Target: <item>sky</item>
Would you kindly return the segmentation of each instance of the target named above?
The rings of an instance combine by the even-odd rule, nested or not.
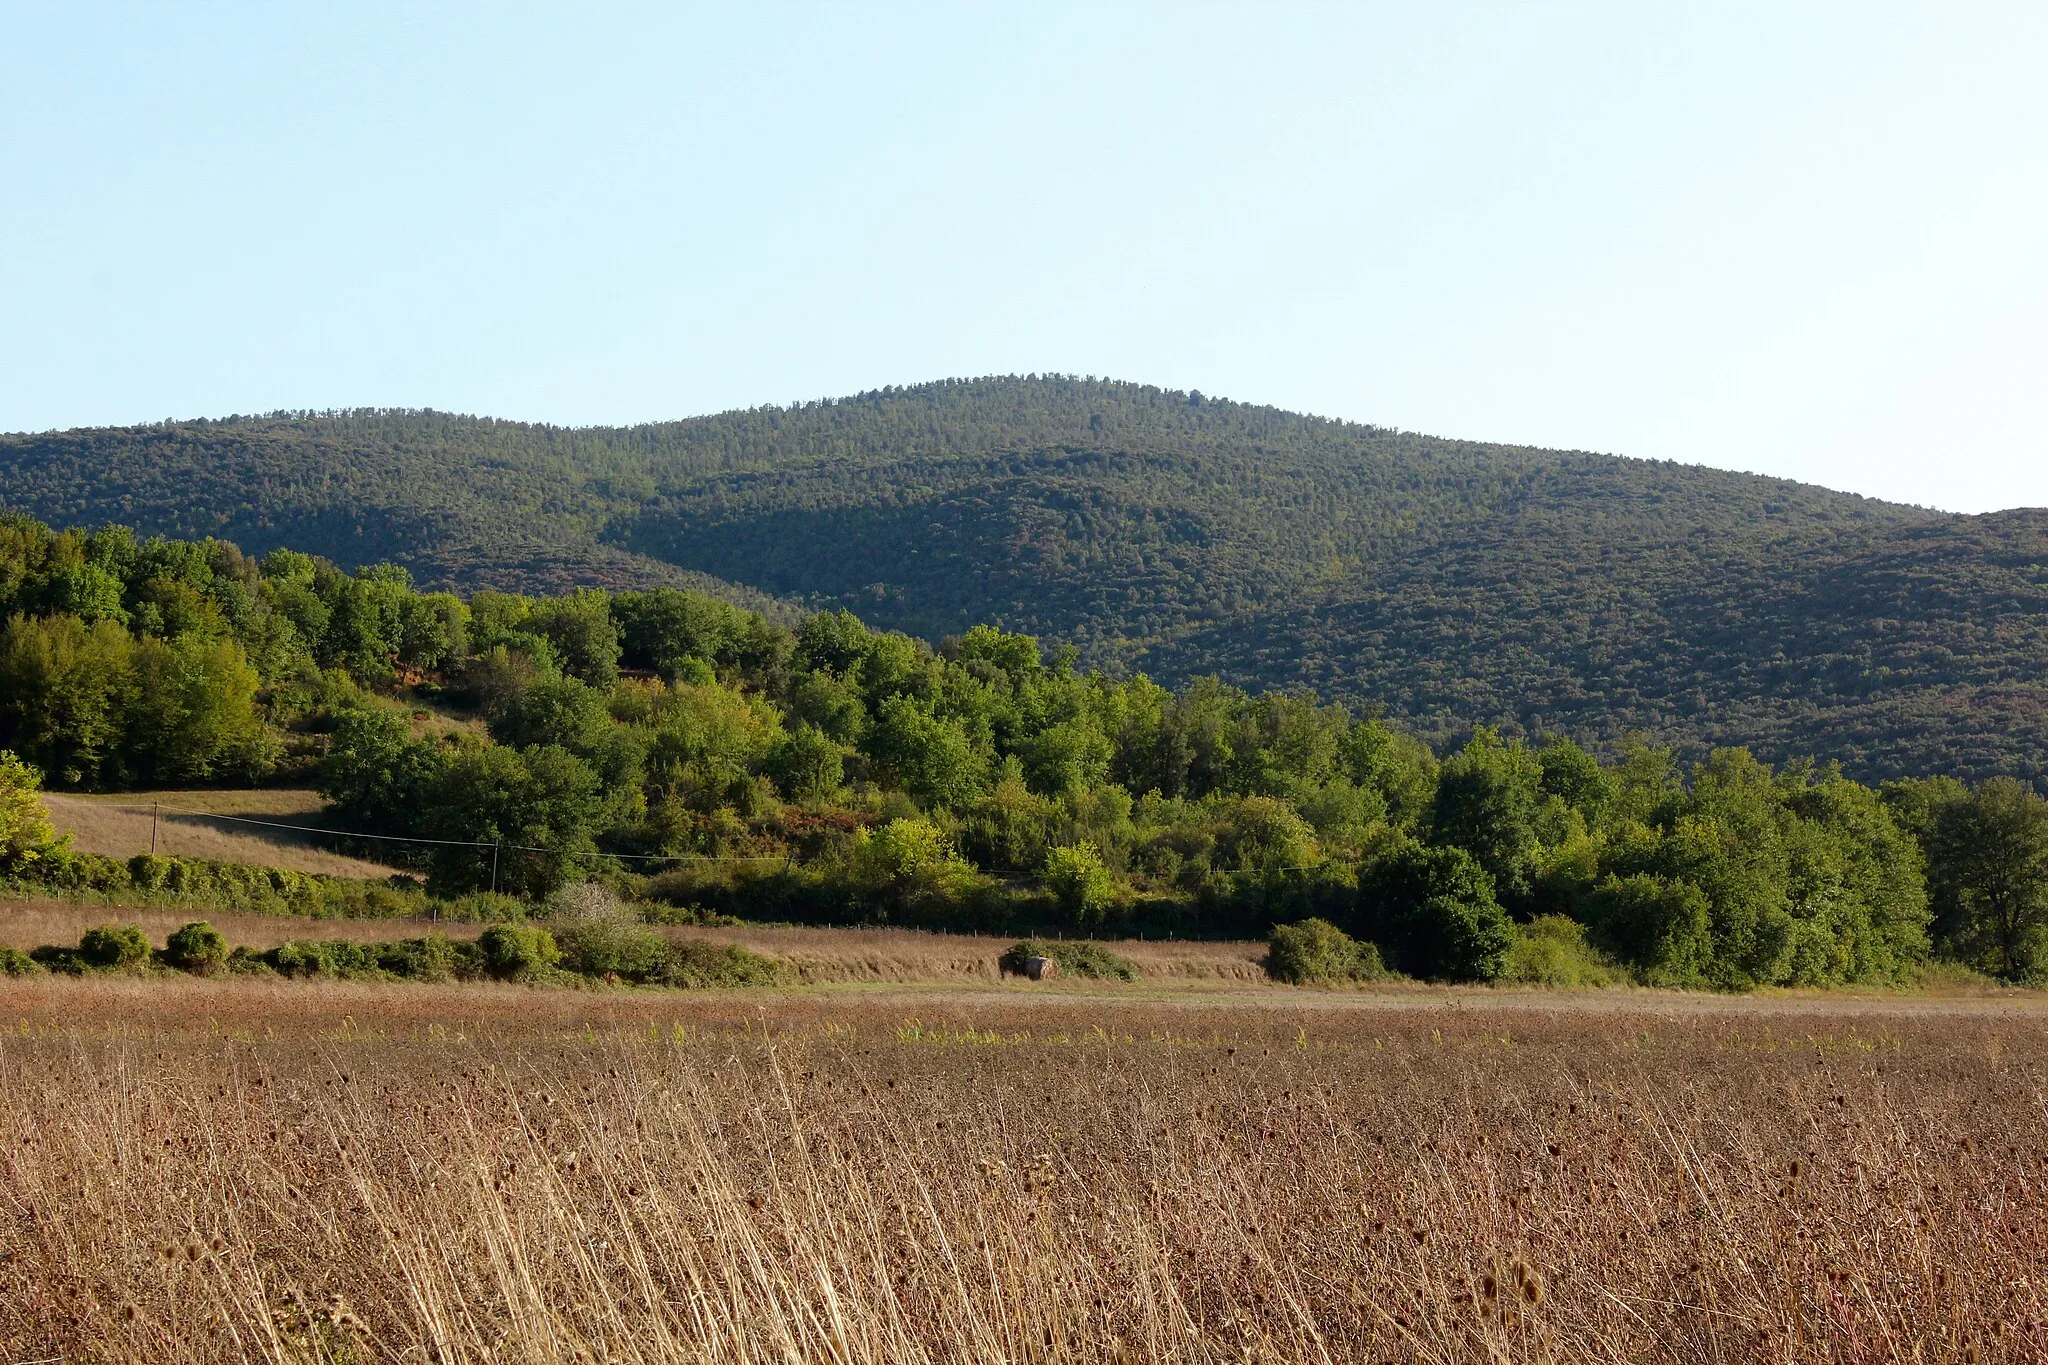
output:
[[[417,406],[575,425],[663,419],[971,374],[1053,372],[1110,376],[1440,435],[1599,451],[1770,473],[1965,513],[2048,503],[2048,12],[2043,4],[1188,4],[680,5],[39,5],[0,0],[0,431],[36,430],[295,408]]]

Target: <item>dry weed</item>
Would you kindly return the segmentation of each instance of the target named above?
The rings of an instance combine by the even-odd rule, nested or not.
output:
[[[961,992],[954,997],[630,996],[486,989],[43,982],[14,991],[0,1050],[0,1359],[183,1361],[1744,1361],[2039,1360],[2048,1350],[2048,1142],[2041,1015],[2023,1007],[1659,1001],[1617,1008],[1466,995],[1375,1005],[1124,1001]]]

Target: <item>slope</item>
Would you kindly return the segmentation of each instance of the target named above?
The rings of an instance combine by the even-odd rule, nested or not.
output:
[[[1635,734],[1686,744],[1749,742],[1770,758],[1816,750],[1840,754],[1864,777],[1933,768],[2037,776],[2048,739],[2048,514],[1953,517],[1759,476],[1586,454],[1444,440],[1110,381],[1036,377],[958,381],[633,428],[574,430],[406,411],[287,416],[0,438],[7,503],[57,522],[127,521],[143,530],[227,536],[254,550],[289,542],[352,565],[395,558],[428,582],[523,587],[689,580],[733,597],[852,609],[873,623],[938,638],[982,619],[1078,644],[1086,661],[1179,679],[1210,671],[1246,685],[1308,685],[1358,706],[1379,706],[1437,739],[1477,720],[1610,742]]]

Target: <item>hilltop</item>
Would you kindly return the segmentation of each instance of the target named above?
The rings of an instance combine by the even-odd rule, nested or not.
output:
[[[1748,743],[1765,756],[1832,753],[1862,777],[1931,770],[2038,777],[2048,731],[2048,511],[1958,517],[1759,476],[1601,455],[1441,439],[1120,382],[1030,377],[947,382],[629,428],[564,428],[405,410],[290,414],[0,437],[0,482],[7,505],[61,525],[125,522],[148,534],[224,537],[256,553],[287,544],[352,568],[388,559],[428,586],[556,591],[572,584],[694,586],[787,621],[803,610],[847,606],[871,623],[938,640],[981,620],[1075,644],[1086,663],[1179,681],[1211,671],[1246,687],[1305,686],[1444,742],[1476,720],[1607,744],[1637,734],[1682,744]]]

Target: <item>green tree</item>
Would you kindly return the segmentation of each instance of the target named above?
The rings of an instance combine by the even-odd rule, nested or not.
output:
[[[1480,727],[1459,755],[1443,764],[1438,780],[1432,823],[1433,840],[1469,851],[1494,880],[1497,895],[1511,904],[1526,903],[1534,889],[1541,847],[1536,826],[1543,769],[1521,743],[1504,744],[1492,730]]]
[[[597,774],[578,757],[558,747],[544,746],[518,751],[497,745],[457,753],[445,768],[429,806],[429,836],[497,846],[497,889],[536,898],[552,892],[565,882],[588,871],[595,850],[594,833],[605,806]],[[452,847],[435,854],[435,882],[443,888],[462,892],[490,885],[493,848]]]
[[[550,641],[565,671],[601,690],[609,690],[617,681],[622,648],[618,624],[614,619],[606,593],[596,589],[579,589],[564,597],[547,599],[535,605],[525,627]]]
[[[1705,892],[1690,883],[1666,880],[1646,873],[1625,877],[1610,876],[1596,887],[1582,912],[1602,946],[1655,983],[1684,986],[1706,984],[1713,964],[1714,952],[1710,902]]]
[[[1252,796],[1219,803],[1214,807],[1216,862],[1221,869],[1254,872],[1272,872],[1304,869],[1314,862],[1317,852],[1313,829],[1287,802],[1271,796]]]
[[[1360,869],[1356,910],[1364,936],[1379,944],[1397,970],[1419,977],[1465,981],[1494,981],[1505,971],[1513,941],[1513,926],[1495,900],[1491,876],[1469,852],[1456,846],[1431,846],[1403,839]]]
[[[844,778],[844,748],[818,727],[805,723],[786,733],[771,748],[764,766],[785,797],[793,801],[823,801],[838,790]]]
[[[379,677],[389,673],[390,662],[398,656],[403,638],[405,605],[411,594],[410,573],[396,565],[375,565],[352,578],[339,575],[325,581],[329,618],[318,653],[323,663],[342,665],[360,676]]]
[[[106,619],[127,624],[128,614],[123,608],[124,584],[116,572],[100,564],[87,562],[72,566],[63,571],[54,587],[52,598],[57,611],[73,615],[89,623]]]
[[[899,818],[859,832],[852,848],[852,866],[857,879],[886,904],[914,905],[946,901],[973,882],[973,870],[958,854],[949,838],[928,820]]]
[[[432,671],[451,666],[468,653],[468,609],[461,599],[448,592],[406,596],[399,606],[398,655],[402,663]]]
[[[123,742],[136,689],[135,642],[119,623],[104,620],[89,625],[68,614],[39,619],[15,615],[0,638],[0,741],[66,787],[113,785],[122,779]]]
[[[1115,906],[1117,891],[1116,879],[1103,862],[1100,852],[1092,842],[1083,841],[1074,845],[1047,849],[1041,875],[1069,923],[1079,926],[1089,926],[1102,922]]]
[[[58,842],[39,792],[41,775],[11,752],[0,749],[0,873],[12,873],[41,858]]]
[[[237,642],[185,636],[173,641],[146,638],[135,647],[135,691],[126,747],[130,769],[143,780],[158,782],[257,780],[270,770],[278,747],[274,737],[256,711],[256,696],[260,681]]]
[[[414,736],[407,718],[383,708],[351,708],[336,715],[334,732],[320,771],[318,789],[329,802],[339,824],[355,830],[412,835],[426,824],[430,805],[450,758],[444,747],[434,741]]]
[[[1600,765],[1597,759],[1568,738],[1556,737],[1547,742],[1534,754],[1540,771],[1539,786],[1543,795],[1556,798],[1582,815],[1589,826],[1598,826],[1615,799],[1615,781]]]
[[[1106,781],[1115,753],[1114,745],[1089,718],[1082,717],[1051,725],[1024,741],[1020,753],[1028,785],[1039,793],[1058,796],[1086,790]]]
[[[815,615],[806,619],[797,633],[797,658],[805,668],[826,670],[841,675],[849,673],[867,659],[874,647],[875,637],[851,611],[840,609]]]
[[[2013,980],[2031,980],[2048,973],[2048,801],[2012,778],[1994,778],[1941,810],[1933,832],[1930,860],[1940,929],[1951,952],[1994,974]]]
[[[868,741],[869,755],[893,774],[904,790],[931,807],[964,807],[983,789],[988,764],[958,721],[936,717],[928,707],[905,695],[884,699]]]

